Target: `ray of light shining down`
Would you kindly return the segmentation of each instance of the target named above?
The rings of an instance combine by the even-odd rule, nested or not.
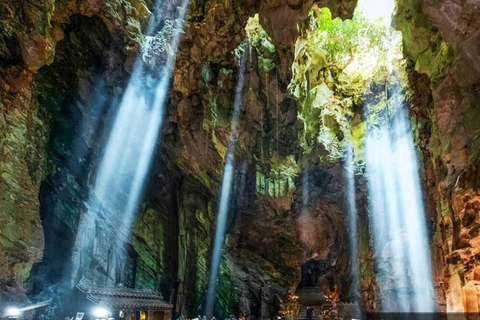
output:
[[[435,306],[433,296],[433,282],[431,260],[426,223],[426,214],[424,209],[418,164],[404,91],[399,88],[390,88],[384,99],[388,99],[388,108],[382,112],[376,111],[367,104],[365,108],[367,123],[365,138],[365,158],[368,184],[370,228],[373,235],[377,281],[380,291],[381,309],[385,312],[435,312]],[[373,22],[389,26],[395,7],[394,0],[360,0],[355,14],[360,14]],[[392,32],[390,36],[391,46],[399,46],[401,42],[399,36]],[[395,59],[402,59],[393,54],[387,57],[389,65],[393,67]],[[377,63],[372,59],[371,64]]]
[[[235,148],[237,136],[237,127],[239,119],[243,88],[244,84],[247,50],[242,55],[240,65],[235,96],[233,113],[231,125],[231,133],[223,176],[217,217],[216,228],[211,261],[204,313],[210,319],[213,315],[214,311],[218,277],[221,262],[222,254],[225,238],[227,220],[231,193],[233,182],[233,177],[235,162]]]
[[[435,308],[433,300],[432,273],[426,226],[426,221],[416,155],[408,116],[403,96],[394,99],[398,103],[392,116],[385,115],[380,125],[374,125],[367,123],[366,146],[366,161],[370,202],[370,217],[374,239],[378,282],[382,299],[382,310],[388,312],[434,312]],[[399,90],[395,95],[403,95]]]
[[[182,0],[170,42],[170,49],[164,63],[159,67],[148,69],[150,61],[143,55],[138,58],[132,75],[118,108],[98,169],[94,188],[90,195],[87,205],[87,211],[82,216],[79,226],[79,231],[75,246],[73,260],[80,259],[80,253],[89,242],[89,238],[94,237],[96,219],[103,219],[108,221],[112,230],[116,247],[120,250],[128,240],[128,236],[152,157],[163,120],[170,79],[182,33],[184,23],[190,0]],[[155,50],[152,36],[147,36],[146,47],[144,51]],[[79,261],[74,266],[72,281],[78,281],[77,276],[80,266]],[[152,20],[149,27],[150,33],[154,29]]]
[[[302,205],[300,217],[297,221],[298,229],[300,234],[300,238],[303,243],[308,246],[308,245],[316,231],[311,214],[309,208],[310,200],[310,187],[312,176],[308,168],[304,168],[304,174],[302,180]]]
[[[355,179],[354,152],[351,143],[349,143],[346,148],[345,153],[345,176],[347,183],[347,203],[349,227],[349,232],[350,250],[352,265],[352,273],[353,277],[352,282],[352,291],[354,299],[354,302],[359,302],[358,300],[360,296],[360,284],[358,242],[358,232],[357,215],[356,202]]]

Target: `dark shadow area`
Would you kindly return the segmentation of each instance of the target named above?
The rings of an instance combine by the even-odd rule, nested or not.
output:
[[[80,214],[84,209],[85,201],[88,196],[88,185],[93,173],[92,166],[97,156],[95,149],[103,134],[103,120],[108,107],[108,100],[101,76],[105,71],[107,54],[112,42],[106,26],[99,17],[71,16],[71,23],[66,27],[64,39],[57,44],[55,60],[50,66],[43,66],[35,76],[40,115],[50,127],[46,161],[44,167],[45,177],[41,185],[39,195],[41,217],[45,240],[43,260],[33,267],[29,282],[29,295],[33,301],[41,301],[62,296],[71,286],[67,276],[70,272],[72,256]],[[54,310],[48,307],[44,311],[46,315],[53,314]]]
[[[315,287],[319,285],[319,278],[322,273],[326,271],[326,266],[320,261],[311,259],[306,262],[302,264],[301,277],[301,281],[299,285],[299,288]]]

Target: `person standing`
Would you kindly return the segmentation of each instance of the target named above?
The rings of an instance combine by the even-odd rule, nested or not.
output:
[[[313,308],[309,307],[307,307],[306,312],[306,320],[312,320],[313,316]]]

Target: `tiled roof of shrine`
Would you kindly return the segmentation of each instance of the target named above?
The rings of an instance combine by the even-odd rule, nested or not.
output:
[[[80,291],[85,294],[87,299],[93,303],[115,309],[125,309],[148,310],[169,310],[173,308],[171,304],[164,301],[160,293],[148,292],[140,290],[120,287],[102,287],[96,286],[86,281],[82,281],[76,286]]]

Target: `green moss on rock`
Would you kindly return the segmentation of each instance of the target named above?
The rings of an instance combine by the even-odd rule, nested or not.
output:
[[[314,7],[303,25],[304,29],[295,46],[295,58],[292,67],[293,76],[289,86],[290,91],[300,104],[298,116],[303,124],[303,129],[300,133],[300,143],[305,155],[314,154],[323,162],[327,163],[343,158],[345,148],[350,145],[354,147],[355,163],[360,167],[364,160],[363,141],[365,129],[361,105],[369,105],[368,109],[382,110],[388,107],[381,95],[377,93],[379,87],[388,82],[391,87],[401,82],[401,88],[406,86],[404,66],[398,59],[401,54],[399,35],[392,29],[371,21],[358,14],[351,20],[343,21],[339,18],[333,19],[329,9]]]

